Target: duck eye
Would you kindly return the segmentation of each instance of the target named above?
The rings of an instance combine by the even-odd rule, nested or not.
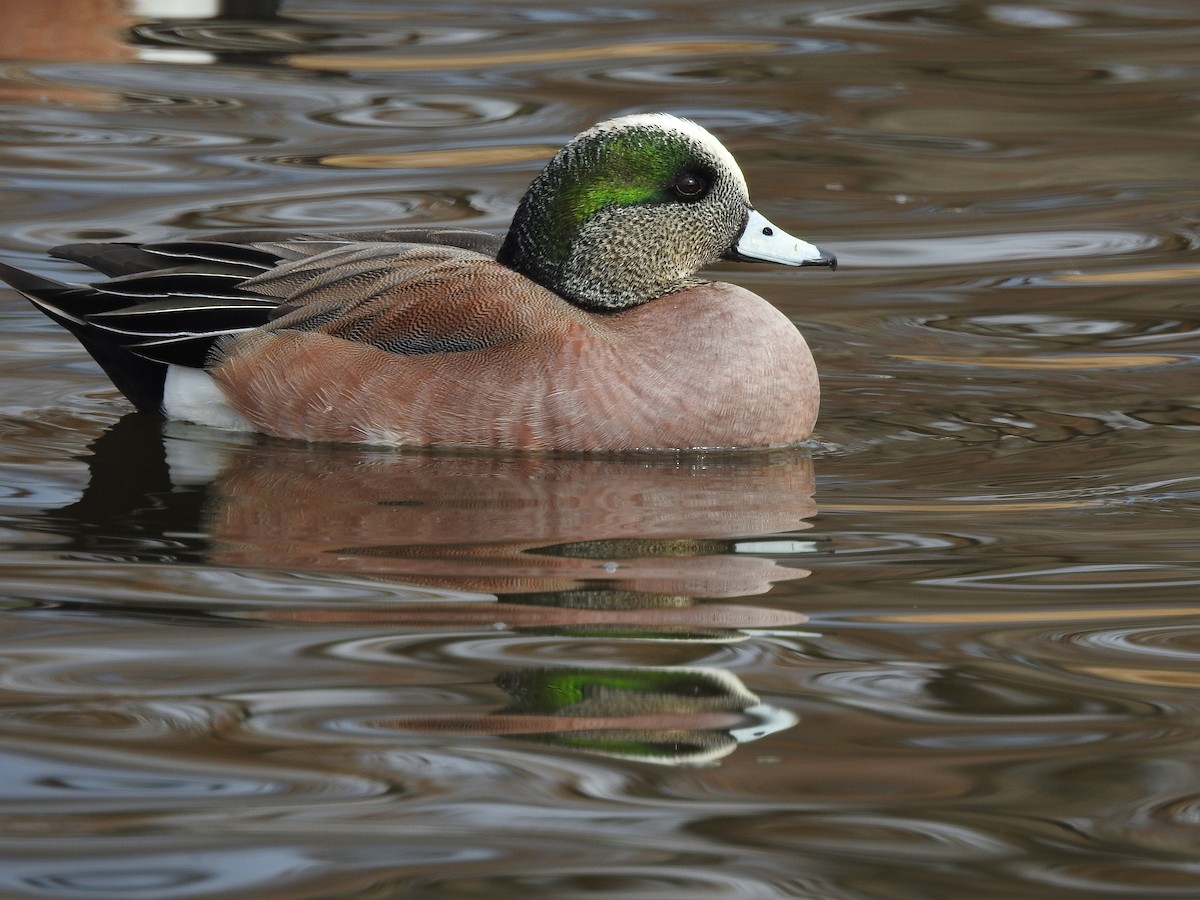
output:
[[[694,173],[685,173],[678,177],[672,186],[672,191],[678,196],[685,199],[695,199],[703,193],[707,186],[706,179]]]

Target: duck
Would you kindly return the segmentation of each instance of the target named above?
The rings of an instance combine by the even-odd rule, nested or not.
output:
[[[731,153],[703,126],[668,113],[647,113],[611,118],[581,132],[551,158],[520,200],[507,235],[461,229],[394,229],[336,233],[242,231],[147,243],[75,243],[53,248],[49,255],[85,265],[106,278],[86,284],[60,282],[0,262],[0,278],[74,335],[129,401],[141,411],[209,426],[305,441],[520,451],[616,452],[768,448],[798,445],[810,437],[821,401],[817,370],[807,343],[793,322],[763,298],[738,285],[701,279],[699,270],[719,260],[836,268],[836,257],[772,224],[750,202],[746,179]]]

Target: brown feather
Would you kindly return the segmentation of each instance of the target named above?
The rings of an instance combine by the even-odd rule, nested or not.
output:
[[[645,448],[768,446],[796,443],[807,437],[815,420],[818,392],[814,363],[802,336],[784,316],[753,293],[728,284],[702,284],[616,314],[588,313],[486,257],[465,250],[422,250],[391,257],[390,268],[400,279],[378,295],[364,300],[313,289],[297,310],[258,331],[226,340],[211,372],[238,411],[262,432],[303,439],[528,449],[625,450]],[[308,270],[318,280],[323,270],[308,259]]]

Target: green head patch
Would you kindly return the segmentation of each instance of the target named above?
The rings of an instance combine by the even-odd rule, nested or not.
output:
[[[609,206],[627,206],[671,200],[670,188],[678,176],[696,163],[692,150],[681,141],[663,141],[661,135],[639,130],[626,132],[606,140],[598,136],[576,148],[564,169],[569,179],[559,187],[561,202],[568,208],[564,211],[579,228],[602,209]]]
[[[598,132],[563,149],[544,171],[534,210],[538,228],[543,231],[541,244],[545,263],[553,267],[565,262],[573,237],[603,209],[661,203],[681,199],[673,189],[680,176],[694,172],[711,179],[711,167],[698,159],[694,148],[681,137],[669,136],[665,139],[662,130],[634,129],[615,133]]]

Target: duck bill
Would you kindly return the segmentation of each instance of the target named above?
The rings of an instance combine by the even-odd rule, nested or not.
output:
[[[774,225],[757,211],[751,208],[744,231],[723,258],[728,260],[750,262],[769,262],[793,266],[823,266],[837,269],[837,260],[835,256],[810,243],[800,240]]]

